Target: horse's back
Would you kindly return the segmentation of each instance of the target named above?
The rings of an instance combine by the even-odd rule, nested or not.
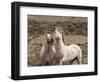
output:
[[[83,55],[81,53],[81,49],[78,45],[72,44],[74,45],[67,46],[67,50],[68,58],[69,60],[74,58],[78,56],[79,56]]]
[[[79,48],[81,47],[75,44],[71,45],[69,45],[68,48],[71,49],[78,50],[82,50]]]

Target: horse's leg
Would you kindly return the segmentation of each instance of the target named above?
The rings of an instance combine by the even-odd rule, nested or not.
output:
[[[62,65],[62,61],[60,61],[60,65]]]
[[[78,64],[81,64],[82,60],[82,51],[80,49],[80,52],[77,57],[77,60]]]
[[[82,59],[80,58],[82,57],[77,57],[77,63],[80,64],[81,64]]]
[[[61,66],[63,64],[63,60],[61,58],[60,63]]]
[[[70,64],[72,65],[75,60],[71,60],[73,61],[69,61]]]
[[[77,58],[74,58],[74,59],[70,61],[71,66],[73,63]]]
[[[69,62],[72,66],[73,62],[73,61],[69,61]]]

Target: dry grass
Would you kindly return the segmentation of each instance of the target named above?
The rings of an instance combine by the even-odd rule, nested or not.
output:
[[[44,33],[49,31],[53,33],[54,33],[54,31],[55,27],[60,26],[61,26],[64,31],[65,34],[64,35],[65,43],[66,45],[75,44],[79,45],[81,47],[83,56],[82,57],[82,64],[87,64],[88,62],[88,56],[87,51],[88,53],[87,46],[88,48],[87,43],[88,45],[87,38],[87,33],[88,35],[87,31],[88,30],[87,27],[88,22],[87,24],[88,18],[86,17],[72,17],[68,16],[70,17],[66,16],[43,16],[39,15],[41,16],[33,15],[35,16],[31,15],[28,15],[28,60],[27,65],[30,66],[38,66],[40,65],[40,61],[39,57],[41,48],[43,43],[44,43],[45,39],[43,35]],[[63,63],[66,64],[68,63]]]
[[[34,37],[30,36],[28,39],[28,66],[35,66],[40,65],[40,61],[39,56],[42,45],[44,43],[45,39],[43,35],[41,35],[36,37],[32,36]],[[87,64],[87,37],[86,36],[76,35],[67,35],[69,36],[64,36],[65,40],[65,44],[69,45],[70,44],[77,44],[81,47],[83,56],[82,59],[82,64]]]

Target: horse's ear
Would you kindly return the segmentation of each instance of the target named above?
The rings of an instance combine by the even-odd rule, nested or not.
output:
[[[43,32],[44,36],[46,33],[47,32]]]
[[[58,27],[55,27],[55,30],[58,30]]]

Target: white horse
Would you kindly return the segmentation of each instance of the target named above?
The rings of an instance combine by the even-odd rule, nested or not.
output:
[[[55,59],[56,63],[62,65],[64,61],[65,62],[66,61],[71,63],[72,64],[74,60],[77,60],[77,63],[80,64],[81,64],[82,58],[82,53],[81,48],[77,45],[71,45],[69,46],[65,45],[63,35],[62,36],[63,30],[62,32],[61,28],[56,28],[55,32],[55,36],[56,44],[55,43],[56,54]]]
[[[45,40],[46,40],[41,50],[40,55],[41,64],[44,65],[53,65],[54,63],[55,49],[53,45],[53,38],[50,33],[46,34],[45,35]]]

